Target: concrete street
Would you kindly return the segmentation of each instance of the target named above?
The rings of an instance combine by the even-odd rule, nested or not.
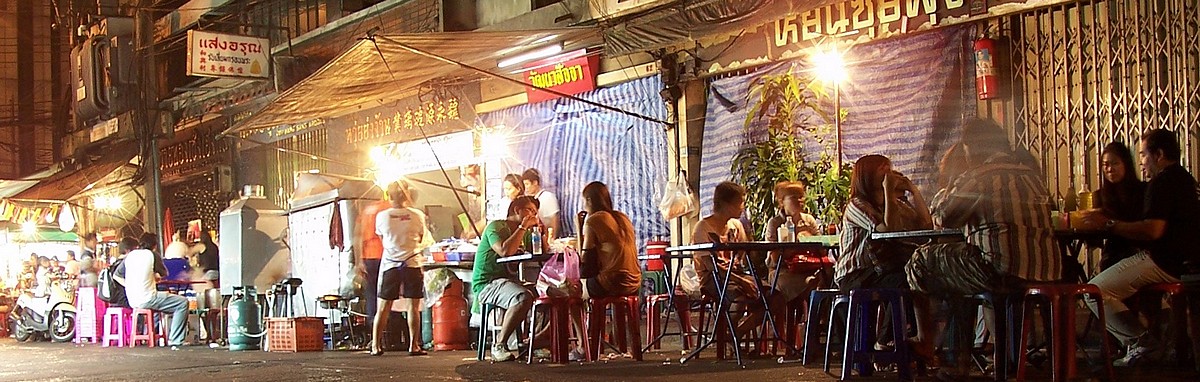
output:
[[[432,352],[430,356],[410,357],[400,352],[371,357],[362,352],[340,351],[297,353],[270,353],[258,351],[235,352],[198,346],[172,351],[168,348],[105,348],[95,345],[56,344],[47,342],[19,343],[4,337],[0,342],[0,381],[167,381],[188,382],[198,377],[208,381],[366,381],[391,380],[428,381],[606,381],[691,380],[722,381],[833,381],[837,379],[822,373],[819,363],[806,367],[777,364],[774,359],[756,359],[742,371],[733,362],[715,362],[712,351],[685,365],[663,362],[669,355],[678,360],[677,350],[647,354],[647,361],[641,363],[626,359],[588,364],[577,363],[565,365],[476,362],[472,351]],[[1197,380],[1197,375],[1185,369],[1170,367],[1151,367],[1147,368],[1118,370],[1118,380],[1127,381],[1153,379],[1157,382]],[[886,373],[874,378],[855,378],[854,381],[895,381],[895,374]],[[1034,380],[1048,380],[1048,374],[1039,371]],[[975,381],[991,380],[978,376]],[[1085,368],[1080,375],[1090,375]]]

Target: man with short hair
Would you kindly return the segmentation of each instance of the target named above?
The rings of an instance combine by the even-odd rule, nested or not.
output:
[[[433,242],[426,228],[426,218],[423,212],[413,207],[409,184],[402,179],[390,184],[386,191],[391,207],[378,213],[374,222],[375,230],[381,241],[383,255],[379,270],[377,309],[374,318],[371,355],[383,355],[383,336],[394,301],[403,298],[407,303],[409,334],[409,355],[426,355],[422,348],[421,313],[424,294],[424,280],[421,266],[424,262],[423,250]]]
[[[124,286],[130,307],[135,308],[149,309],[166,314],[172,314],[172,319],[168,334],[168,344],[173,350],[177,350],[179,346],[183,347],[187,329],[188,300],[181,296],[164,292],[156,291],[156,279],[167,276],[156,272],[156,255],[148,249],[140,249],[138,240],[131,237],[125,237],[119,244],[120,251],[125,254],[123,262],[118,266],[114,279]]]
[[[1146,189],[1143,217],[1141,221],[1119,221],[1108,217],[1098,210],[1086,212],[1083,229],[1102,229],[1120,237],[1144,242],[1146,250],[1122,260],[1094,277],[1090,282],[1102,290],[1107,329],[1127,347],[1126,356],[1113,362],[1115,366],[1131,366],[1145,360],[1158,345],[1134,312],[1122,302],[1143,287],[1153,284],[1180,282],[1179,276],[1188,271],[1188,266],[1200,259],[1200,252],[1193,241],[1200,236],[1200,202],[1197,198],[1196,179],[1180,165],[1181,148],[1176,134],[1164,129],[1155,129],[1143,133],[1139,147],[1139,160],[1144,169],[1151,177]],[[1094,313],[1098,310],[1097,302],[1089,300],[1088,304]]]
[[[521,254],[523,244],[528,249],[530,244],[527,240],[529,230],[539,229],[538,199],[525,195],[517,198],[510,203],[505,220],[490,221],[482,233],[473,266],[472,291],[475,297],[473,301],[479,304],[491,304],[505,311],[500,324],[501,328],[493,343],[491,351],[493,361],[500,362],[516,359],[515,349],[510,349],[507,345],[511,337],[524,321],[533,302],[534,296],[505,266],[498,263],[499,258]],[[543,241],[544,252],[548,253],[548,241]]]
[[[96,258],[97,236],[93,231],[82,235],[81,239],[82,252],[80,256],[80,272],[79,283],[81,287],[96,287],[98,280],[98,276],[99,270],[96,266]]]
[[[525,187],[526,194],[535,198],[539,201],[539,208],[540,218],[543,226],[551,230],[555,236],[560,235],[559,216],[560,210],[557,198],[555,194],[542,188],[542,183],[540,173],[536,168],[529,168],[524,171],[521,176],[522,181]]]

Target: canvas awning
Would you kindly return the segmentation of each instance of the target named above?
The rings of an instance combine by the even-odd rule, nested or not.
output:
[[[12,196],[15,199],[40,200],[58,200],[65,201],[71,199],[96,186],[99,182],[123,167],[137,168],[131,162],[137,155],[136,150],[112,150],[96,161],[77,170],[64,170],[40,181],[35,185]]]
[[[310,76],[283,93],[267,107],[243,123],[232,127],[227,133],[253,130],[343,115],[414,95],[422,84],[439,79],[449,82],[475,80],[485,76],[477,71],[414,52],[419,51],[430,53],[485,70],[507,74],[515,68],[498,69],[497,64],[500,60],[548,45],[562,43],[564,52],[601,44],[600,30],[593,28],[565,28],[559,29],[516,31],[486,31],[377,35],[372,39],[363,39]]]

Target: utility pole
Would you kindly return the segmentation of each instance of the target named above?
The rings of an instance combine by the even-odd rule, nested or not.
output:
[[[140,0],[135,11],[136,64],[138,81],[136,90],[139,95],[134,117],[135,129],[140,132],[139,137],[142,156],[142,166],[144,177],[145,201],[145,231],[158,234],[161,241],[165,234],[161,232],[163,216],[161,192],[161,167],[159,163],[158,137],[160,128],[158,116],[156,58],[154,50],[154,14],[145,0]]]

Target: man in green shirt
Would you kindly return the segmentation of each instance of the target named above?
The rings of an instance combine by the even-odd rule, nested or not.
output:
[[[504,310],[500,332],[494,342],[491,350],[493,361],[500,362],[516,359],[517,354],[507,346],[509,339],[526,317],[533,302],[534,295],[526,288],[502,265],[497,262],[499,258],[520,254],[528,231],[540,228],[540,219],[538,213],[539,204],[537,199],[529,196],[521,196],[510,203],[506,220],[491,221],[482,232],[473,267],[472,290],[476,300],[481,304],[492,304]]]

